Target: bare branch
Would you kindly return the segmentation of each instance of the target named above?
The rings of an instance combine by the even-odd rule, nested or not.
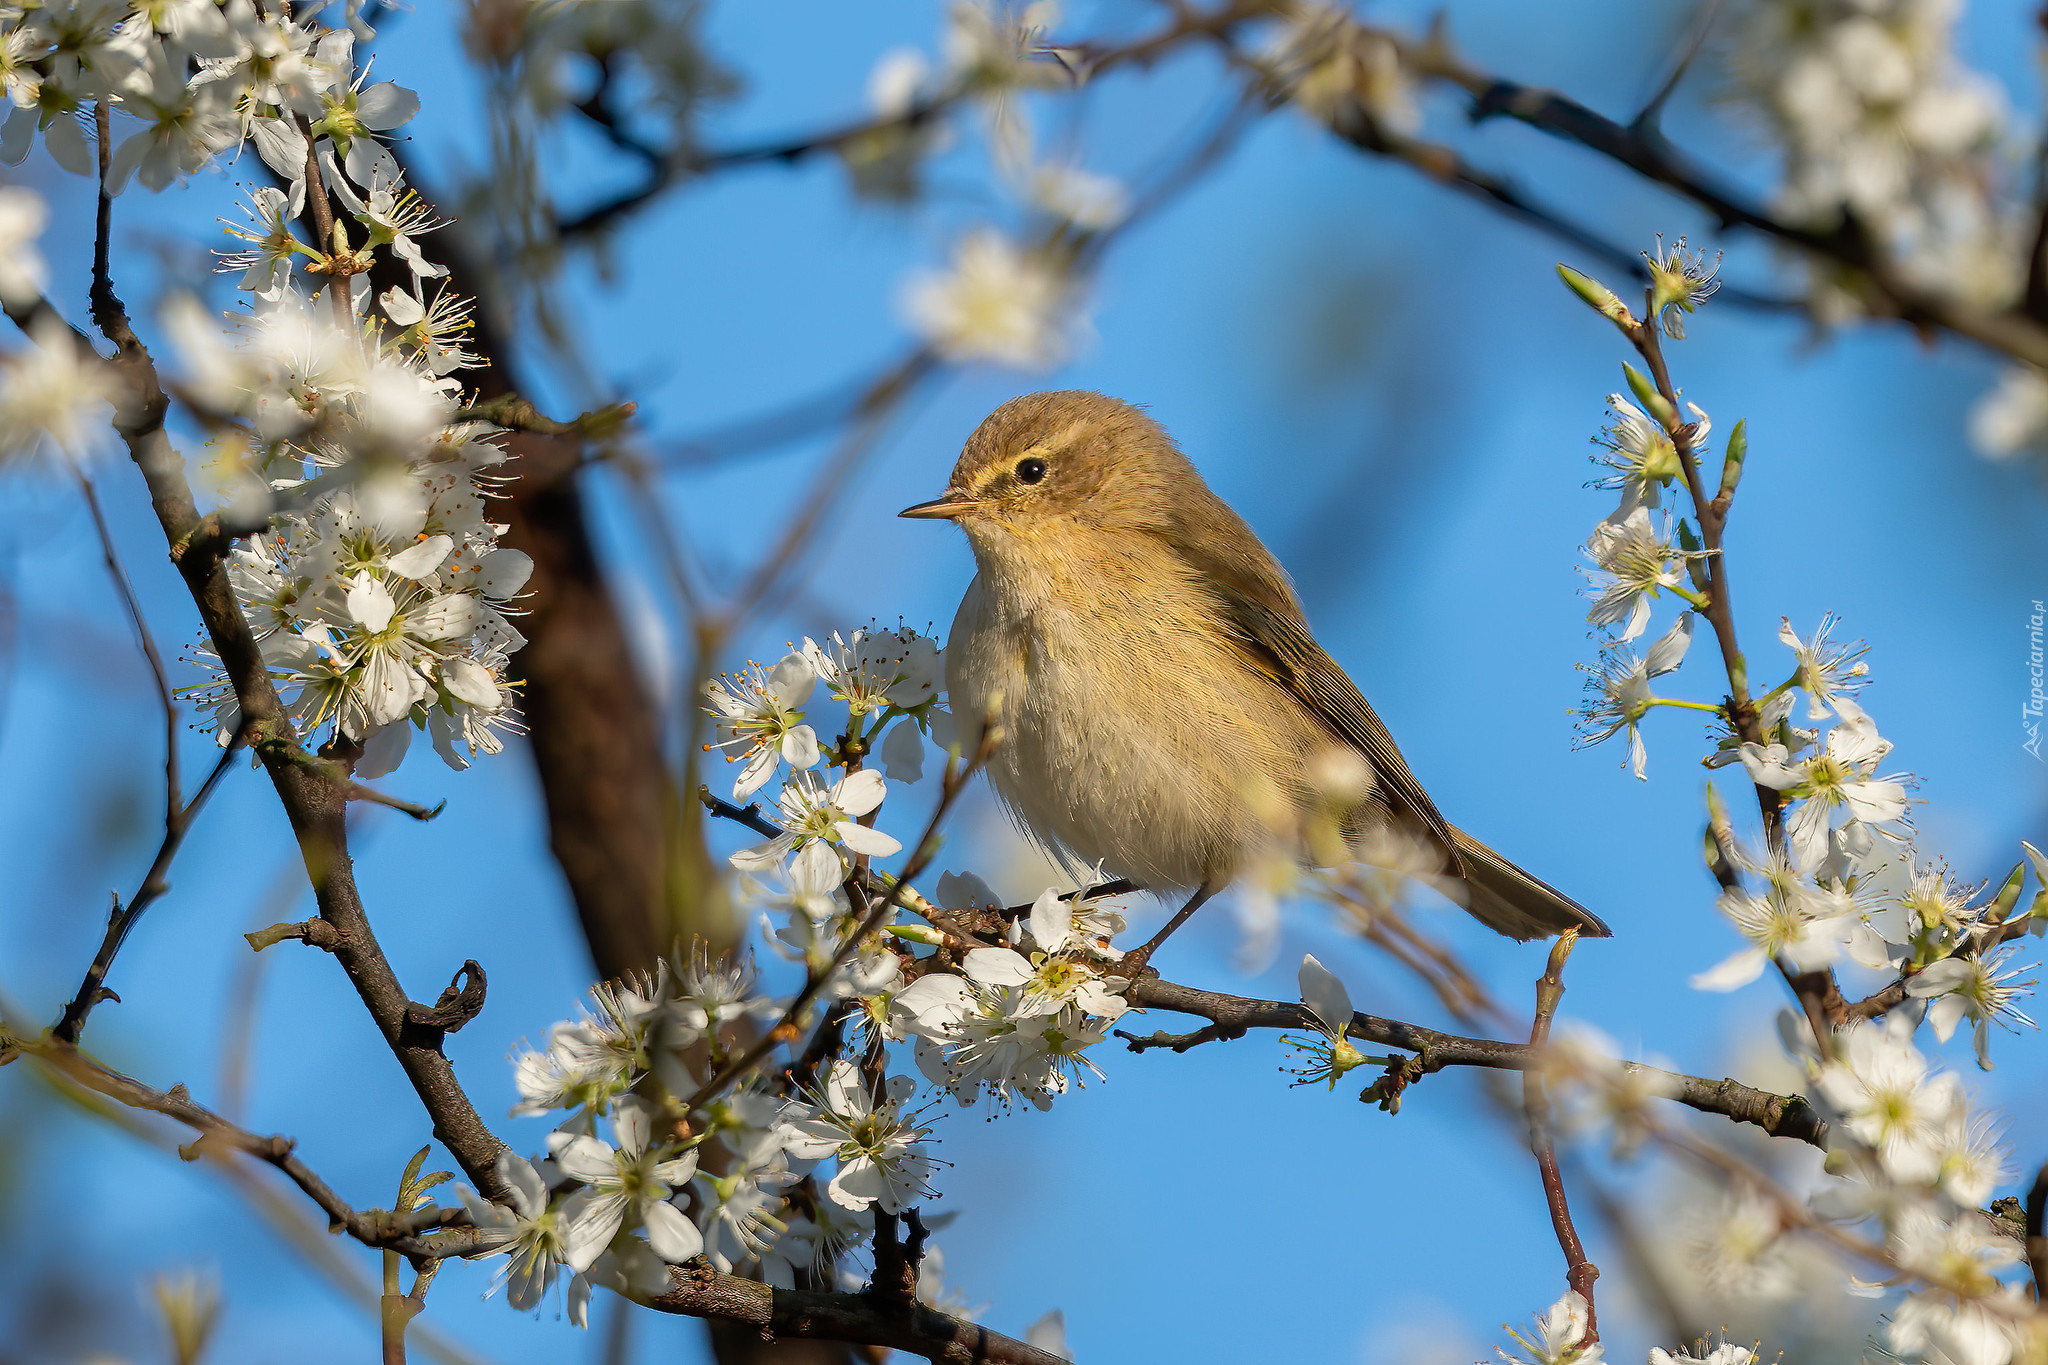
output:
[[[1202,991],[1152,977],[1133,983],[1124,996],[1136,1008],[1162,1009],[1209,1019],[1217,1028],[1163,1041],[1127,1038],[1134,1051],[1183,1044],[1177,1051],[1211,1040],[1240,1037],[1251,1029],[1315,1031],[1315,1019],[1303,1005]],[[1827,1126],[1805,1098],[1760,1091],[1730,1079],[1716,1081],[1625,1061],[1625,1072],[1656,1077],[1661,1091],[1687,1107],[1758,1127],[1770,1135],[1791,1138],[1825,1149]],[[1353,1040],[1412,1051],[1423,1075],[1452,1066],[1470,1066],[1501,1070],[1525,1070],[1541,1063],[1540,1050],[1521,1044],[1466,1037],[1357,1012],[1347,1035]]]
[[[541,413],[527,400],[515,393],[505,392],[459,410],[450,420],[454,422],[486,422],[510,429],[551,436],[575,436],[594,439],[607,435],[623,426],[637,412],[637,403],[618,402],[583,413],[567,421],[552,419]]]
[[[1574,1223],[1548,1123],[1549,1106],[1539,1066],[1523,1072],[1524,1107],[1528,1118],[1531,1149],[1538,1163],[1545,1200],[1555,1234],[1566,1263],[1568,1285],[1583,1298],[1587,1306],[1586,1344],[1599,1341],[1593,1286],[1600,1272],[1587,1256]],[[1546,1048],[1554,1016],[1565,989],[1561,974],[1579,935],[1576,928],[1567,928],[1551,946],[1544,975],[1536,982],[1536,1004],[1530,1037],[1531,1049]]]
[[[356,1211],[295,1155],[293,1138],[256,1135],[193,1101],[182,1084],[163,1092],[109,1068],[67,1043],[9,1036],[8,1045],[85,1088],[128,1107],[157,1113],[183,1124],[200,1134],[195,1143],[181,1151],[190,1158],[204,1147],[247,1153],[279,1169],[327,1214],[334,1229],[345,1231],[366,1245],[388,1248],[410,1256],[438,1257],[449,1244],[430,1241],[419,1234],[467,1220],[462,1211],[430,1207],[406,1213],[372,1210],[366,1213]]]
[[[948,1365],[1059,1365],[1063,1358],[916,1303],[905,1307],[887,1303],[877,1294],[780,1289],[694,1265],[670,1269],[670,1290],[646,1304],[661,1311],[725,1320],[753,1327],[772,1337],[836,1340],[896,1350]]]
[[[169,889],[168,872],[185,839],[241,749],[238,741],[231,743],[189,801],[175,802],[165,821],[164,836],[141,884],[125,905],[115,900],[102,943],[74,996],[53,1028],[53,1034],[60,1042],[76,1043],[92,1010],[104,999],[120,999],[103,984],[130,932],[146,910]]]

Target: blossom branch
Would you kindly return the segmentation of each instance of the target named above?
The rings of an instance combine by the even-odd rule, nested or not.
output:
[[[408,1024],[409,1000],[369,926],[347,852],[346,809],[350,782],[346,763],[314,758],[302,749],[221,561],[224,544],[196,554],[191,551],[203,526],[180,457],[162,427],[167,404],[151,356],[131,332],[115,360],[101,362],[120,385],[113,423],[142,475],[175,562],[235,693],[242,722],[237,737],[256,751],[284,805],[315,891],[320,916],[335,929],[334,953],[434,1121],[435,1133],[480,1190],[503,1193],[493,1165],[503,1144],[489,1132],[462,1090],[435,1034]],[[28,304],[8,303],[9,316],[23,327],[49,307],[38,298]]]
[[[1572,1217],[1548,1122],[1549,1106],[1539,1067],[1529,1067],[1523,1073],[1524,1105],[1529,1124],[1531,1149],[1537,1161],[1546,1202],[1553,1229],[1566,1262],[1568,1284],[1585,1300],[1587,1321],[1584,1340],[1588,1343],[1598,1342],[1598,1327],[1592,1286],[1601,1272],[1587,1257]],[[1576,928],[1567,928],[1551,947],[1544,975],[1537,981],[1535,1010],[1530,1037],[1531,1049],[1546,1048],[1554,1016],[1565,990],[1561,974],[1578,937]]]
[[[1165,1010],[1209,1019],[1213,1025],[1193,1035],[1158,1035],[1143,1039],[1122,1035],[1135,1052],[1161,1045],[1183,1050],[1197,1042],[1241,1037],[1251,1029],[1314,1030],[1315,1017],[1300,1004],[1250,998],[1195,989],[1153,977],[1135,982],[1124,994],[1132,1007]],[[1759,1127],[1769,1135],[1791,1138],[1825,1149],[1828,1126],[1804,1097],[1759,1091],[1728,1078],[1717,1081],[1623,1061],[1623,1074],[1651,1078],[1659,1092],[1690,1108]],[[1525,1070],[1542,1064],[1541,1049],[1527,1045],[1447,1034],[1426,1027],[1358,1012],[1353,1015],[1348,1038],[1409,1051],[1421,1075],[1453,1066],[1469,1066],[1500,1070]]]
[[[1700,465],[1699,428],[1683,419],[1683,409],[1663,352],[1655,288],[1647,292],[1644,316],[1640,321],[1623,314],[1614,320],[1644,360],[1661,401],[1650,416],[1663,427],[1674,448],[1699,529],[1702,554],[1688,565],[1704,575],[1704,602],[1694,608],[1712,627],[1730,689],[1723,712],[1741,742],[1762,747],[1766,741],[1759,710],[1753,699],[1733,617],[1728,565],[1724,548],[1725,528],[1742,467],[1732,450],[1714,493],[1707,493]],[[1846,1005],[1831,967],[1797,973],[1780,959],[1774,963],[1801,1005],[1823,1057],[1833,1053],[1833,1028],[1847,1021]],[[1760,781],[1751,782],[1769,844],[1782,852],[1786,843],[1781,793]]]
[[[981,740],[973,756],[964,764],[952,757],[944,774],[940,797],[923,832],[886,896],[872,905],[845,938],[829,963],[822,969],[811,972],[775,1027],[768,1029],[737,1058],[704,1083],[685,1103],[682,1117],[693,1114],[740,1077],[754,1069],[775,1047],[794,1033],[809,1005],[859,950],[861,942],[880,928],[881,924],[900,903],[908,884],[928,866],[938,849],[937,832],[968,782],[985,764],[1001,741],[1001,731],[992,718],[984,721]],[[849,892],[864,897],[865,893],[858,881],[848,881]]]

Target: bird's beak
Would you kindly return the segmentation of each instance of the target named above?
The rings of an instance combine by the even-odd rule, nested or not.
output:
[[[963,494],[950,491],[941,497],[914,505],[899,512],[899,517],[917,519],[957,519],[979,506],[978,501]]]

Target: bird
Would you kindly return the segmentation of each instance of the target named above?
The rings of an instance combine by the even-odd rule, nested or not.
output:
[[[1521,941],[1567,932],[1605,938],[1611,931],[1596,915],[1444,819],[1361,691],[1315,640],[1286,571],[1243,520],[1208,485],[1165,428],[1142,408],[1095,391],[1065,390],[1022,395],[996,408],[967,440],[942,495],[902,510],[902,518],[951,520],[964,531],[977,565],[944,650],[950,707],[964,725],[991,719],[1001,730],[985,771],[998,800],[1026,833],[1068,865],[1116,874],[1159,894],[1192,893],[1148,950],[1274,849],[1276,833],[1336,820],[1349,850],[1376,836],[1411,850],[1407,861],[1492,930]],[[1329,862],[1331,841],[1297,838],[1293,857]]]

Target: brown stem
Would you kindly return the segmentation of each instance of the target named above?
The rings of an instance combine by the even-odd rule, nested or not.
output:
[[[280,1170],[327,1214],[331,1225],[369,1246],[388,1248],[405,1255],[427,1257],[441,1254],[448,1244],[421,1236],[467,1217],[461,1211],[429,1207],[406,1214],[382,1210],[356,1211],[295,1155],[293,1138],[257,1135],[193,1101],[182,1084],[163,1092],[109,1068],[67,1043],[14,1037],[10,1045],[81,1087],[128,1107],[161,1114],[194,1130],[200,1137],[182,1152],[188,1157],[237,1151],[252,1155]]]
[[[1314,1016],[1302,1005],[1205,991],[1154,978],[1137,981],[1125,992],[1126,1001],[1135,1008],[1167,1010],[1211,1020],[1211,1027],[1179,1039],[1163,1034],[1141,1040],[1122,1035],[1135,1051],[1241,1037],[1251,1029],[1315,1031]],[[1769,1135],[1795,1139],[1825,1149],[1828,1128],[1805,1098],[1760,1091],[1730,1079],[1714,1080],[1624,1061],[1623,1072],[1655,1078],[1656,1089],[1688,1107],[1759,1127]],[[1529,1045],[1454,1035],[1396,1020],[1355,1012],[1347,1036],[1353,1040],[1411,1051],[1422,1075],[1456,1065],[1501,1070],[1524,1070],[1541,1064],[1541,1051]]]
[[[2048,1164],[2044,1164],[2038,1173],[2025,1199],[2025,1253],[2031,1270],[2035,1301],[2039,1305],[2048,1305]]]
[[[1531,1149],[1536,1158],[1551,1223],[1566,1263],[1568,1285],[1584,1299],[1587,1309],[1586,1345],[1599,1341],[1593,1286],[1600,1271],[1587,1257],[1572,1217],[1548,1122],[1549,1106],[1539,1066],[1523,1071],[1524,1103],[1529,1122]],[[1554,1016],[1565,989],[1561,974],[1578,937],[1577,929],[1569,928],[1552,945],[1544,974],[1536,984],[1536,1007],[1530,1035],[1530,1048],[1545,1049]]]
[[[100,946],[79,987],[51,1032],[59,1042],[76,1043],[92,1010],[103,1000],[120,998],[103,985],[127,937],[144,912],[169,889],[168,871],[185,839],[240,750],[239,740],[229,745],[191,800],[178,802],[166,817],[164,836],[144,878],[125,906],[116,900]]]
[[[126,612],[139,649],[147,663],[162,712],[165,741],[165,805],[167,822],[178,812],[182,798],[179,750],[179,711],[167,669],[121,559],[93,482],[80,470],[77,479],[101,545],[104,562]]]

